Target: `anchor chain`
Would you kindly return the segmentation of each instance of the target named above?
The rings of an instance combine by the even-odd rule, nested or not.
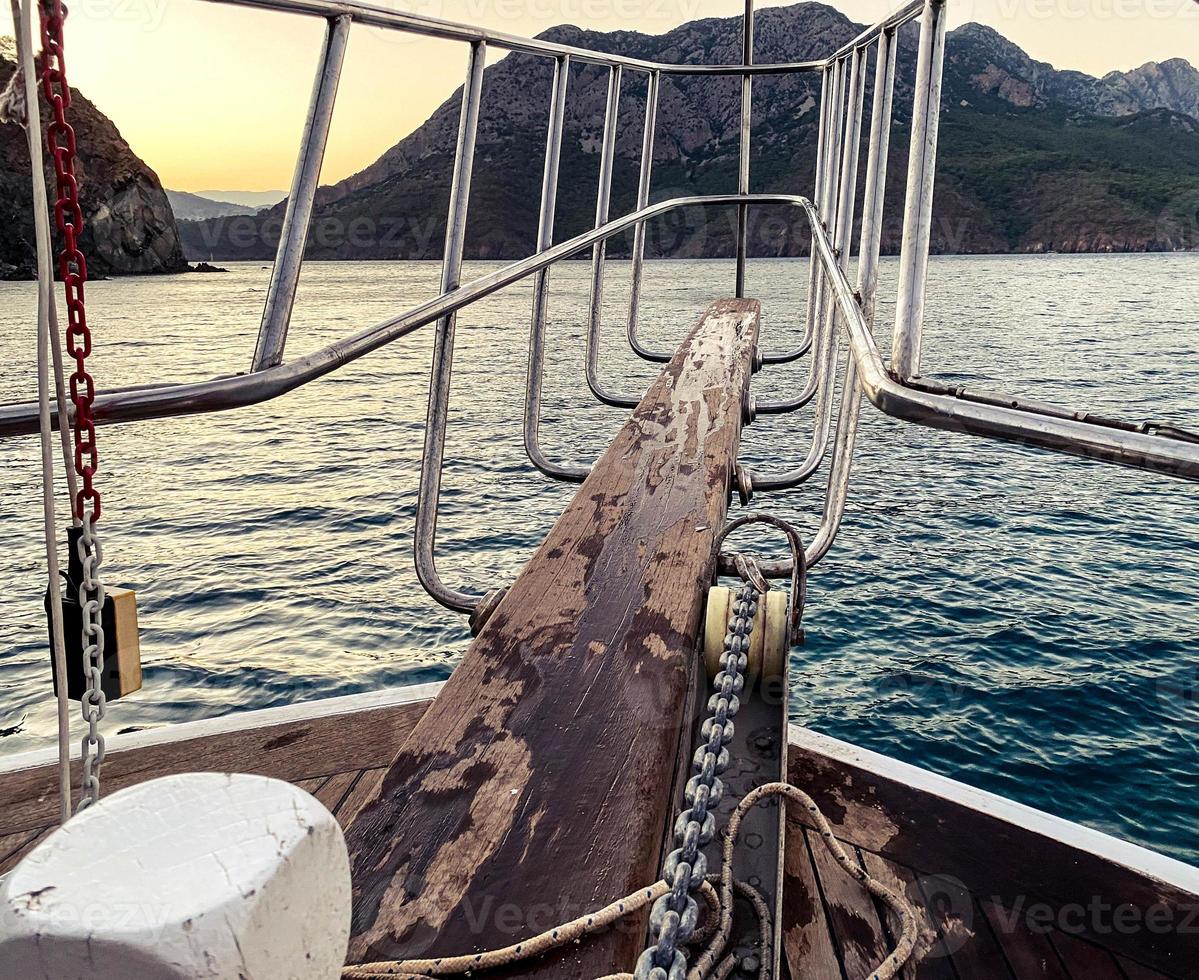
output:
[[[438,958],[382,961],[347,965],[341,972],[341,980],[429,980],[509,966],[577,942],[650,905],[651,945],[642,952],[632,973],[612,973],[598,980],[712,980],[728,976],[738,963],[736,953],[725,954],[732,930],[734,894],[740,894],[750,902],[758,919],[762,953],[769,947],[774,924],[767,902],[755,887],[733,878],[733,853],[742,819],[751,808],[770,798],[803,807],[824,845],[843,870],[894,913],[902,928],[894,948],[869,975],[869,980],[892,980],[912,954],[917,940],[917,914],[907,901],[876,880],[847,855],[815,801],[804,791],[780,781],[759,785],[739,802],[726,827],[718,872],[710,873],[702,848],[716,838],[715,810],[726,791],[720,776],[730,765],[729,749],[744,687],[754,617],[769,588],[756,561],[748,555],[735,555],[735,566],[745,582],[733,600],[720,662],[701,735],[704,740],[693,757],[694,773],[683,790],[687,806],[674,826],[674,848],[666,858],[662,875],[656,882],[600,909],[504,948]],[[802,642],[801,618],[805,597],[807,568],[799,535],[790,524],[769,515],[751,514],[727,524],[718,537],[716,548],[731,531],[750,523],[768,524],[782,530],[788,538],[794,563],[790,599],[790,641]],[[708,944],[690,971],[682,945]],[[756,970],[763,980],[769,980],[771,970],[764,954]],[[699,893],[707,909],[703,927],[699,927]]]
[[[94,526],[101,516],[101,498],[93,480],[99,465],[93,408],[95,385],[86,365],[93,346],[86,315],[85,286],[88,279],[86,260],[78,244],[84,225],[75,170],[76,136],[66,114],[72,102],[65,66],[64,22],[68,11],[62,0],[40,0],[39,7],[42,46],[41,83],[53,115],[46,137],[56,176],[55,220],[64,242],[59,257],[59,273],[64,285],[67,312],[66,347],[76,366],[69,379],[70,395],[74,408],[74,466],[82,481],[74,503],[74,516],[81,529],[78,548],[83,571],[77,596],[82,614],[83,665],[87,683],[80,707],[88,728],[81,745],[82,771],[80,811],[98,800],[100,791],[99,772],[105,757],[105,742],[99,726],[105,715],[106,701],[102,686],[104,662],[104,638],[102,618],[106,595],[99,573],[103,551]]]
[[[692,894],[707,878],[707,860],[700,848],[713,841],[716,831],[715,816],[711,809],[718,805],[725,789],[719,776],[729,767],[727,744],[734,738],[734,718],[739,709],[748,661],[749,641],[760,593],[748,580],[734,598],[720,663],[721,671],[716,675],[708,704],[709,716],[700,728],[703,741],[693,758],[694,775],[689,779],[684,792],[687,808],[680,813],[674,828],[675,847],[664,861],[663,877],[671,890],[655,901],[651,909],[650,928],[655,940],[639,957],[633,975],[638,980],[687,980],[687,961],[681,945],[691,938],[698,920],[699,907]]]

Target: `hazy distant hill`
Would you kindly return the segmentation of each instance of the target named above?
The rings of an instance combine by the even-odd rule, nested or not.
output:
[[[166,194],[173,212],[177,220],[194,220],[226,216],[256,214],[257,208],[221,200],[217,200],[188,192],[165,189]]]
[[[199,196],[212,200],[245,206],[256,210],[271,207],[283,200],[288,194],[282,190],[249,191],[239,190],[202,190],[195,192]]]
[[[1099,79],[1037,62],[994,30],[973,23],[951,33],[947,47],[933,248],[943,252],[1149,250],[1199,247],[1199,71],[1180,58]],[[440,255],[460,97],[459,90],[419,128],[362,171],[319,192],[307,254],[316,258],[420,258]],[[533,251],[551,72],[547,60],[511,54],[486,71],[467,243],[468,255],[511,259]],[[654,198],[735,189],[740,86],[736,80],[681,76],[663,78],[655,156]],[[816,145],[818,80],[812,74],[756,79],[752,190],[809,194]],[[580,232],[592,223],[606,73],[595,67],[573,66],[567,107],[556,239]],[[550,39],[665,62],[734,62],[740,58],[740,18],[708,18],[655,37],[626,30],[602,34],[564,25],[545,32]],[[861,27],[822,3],[761,10],[755,38],[755,60],[780,62],[821,57],[855,35]],[[206,258],[266,258],[273,254],[283,210],[281,205],[258,216],[184,224],[181,228],[189,254]],[[895,249],[900,224],[916,41],[914,24],[902,33],[884,246]],[[650,231],[650,253],[686,256],[729,255],[733,222],[724,214],[675,215]],[[623,87],[612,212],[627,210],[635,199],[645,81],[633,75]],[[751,222],[753,254],[797,254],[806,248],[801,236],[777,214],[756,210]]]
[[[77,135],[79,162],[77,169],[86,227],[81,243],[92,276],[186,271],[174,216],[155,172],[134,154],[113,123],[74,88],[71,117]],[[0,125],[0,278],[25,279],[34,275],[34,235],[28,149],[24,131],[14,124]],[[15,67],[12,47],[0,44],[0,88],[6,85]],[[51,189],[55,185],[48,157],[45,168]],[[48,114],[43,110],[43,128],[49,123]]]

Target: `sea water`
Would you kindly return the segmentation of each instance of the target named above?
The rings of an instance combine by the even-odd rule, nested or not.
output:
[[[900,423],[865,405],[845,522],[830,554],[812,571],[804,646],[793,652],[791,710],[795,722],[1195,862],[1199,854],[1199,489],[1195,484]],[[412,568],[412,533],[427,400],[432,329],[424,329],[315,383],[267,404],[221,414],[103,427],[98,434],[106,581],[138,590],[146,687],[111,706],[105,727],[114,732],[447,677],[469,641],[464,618],[440,608],[420,588]],[[926,377],[1138,420],[1151,419],[1199,429],[1199,254],[934,258],[931,262],[923,363]],[[460,314],[437,543],[439,570],[449,584],[481,590],[511,581],[573,493],[531,469],[520,440],[532,286],[522,282]],[[248,369],[270,270],[265,263],[238,263],[223,274],[117,279],[88,286],[99,386],[194,380]],[[45,584],[37,439],[0,440],[0,755],[53,744],[55,726],[42,599]],[[596,404],[582,377],[589,264],[571,261],[553,270],[542,443],[550,458],[587,463],[605,447],[625,414]],[[436,295],[436,263],[314,263],[305,267],[287,346],[292,358]],[[671,350],[710,299],[732,292],[732,263],[721,261],[649,262],[642,305],[644,340]],[[26,400],[35,394],[34,286],[0,282],[0,401]],[[764,347],[786,349],[802,335],[807,262],[753,260],[748,293],[764,300]],[[601,373],[610,388],[641,392],[656,369],[630,355],[624,335],[629,265],[608,263]],[[790,467],[805,456],[811,437],[811,412],[761,418],[745,431],[741,459],[760,472]],[[753,505],[795,521],[809,539],[818,525],[827,472],[823,469],[802,489],[758,496]],[[795,392],[807,379],[808,359],[757,374],[753,387],[759,400]],[[884,259],[877,334],[888,348],[896,262]],[[496,267],[468,262],[465,278]]]

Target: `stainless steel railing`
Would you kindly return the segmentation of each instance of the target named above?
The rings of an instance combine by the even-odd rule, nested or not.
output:
[[[752,65],[752,2],[746,5],[743,65],[664,65],[499,33],[348,0],[210,0],[321,16],[327,27],[250,373],[185,384],[160,384],[102,392],[94,406],[100,424],[229,409],[268,400],[308,383],[429,323],[436,324],[415,533],[417,577],[436,600],[455,610],[476,611],[485,597],[445,585],[436,564],[435,539],[458,310],[520,280],[535,277],[523,426],[525,449],[535,467],[553,478],[579,482],[590,468],[549,460],[538,443],[551,267],[566,258],[590,249],[592,262],[585,376],[599,401],[620,407],[635,404],[638,396],[608,390],[600,376],[600,317],[607,240],[631,230],[634,237],[631,294],[625,334],[635,354],[657,363],[670,356],[644,347],[637,335],[647,222],[683,208],[736,208],[736,292],[744,291],[749,210],[759,206],[800,208],[812,236],[804,336],[794,349],[759,356],[768,365],[812,355],[805,385],[790,397],[746,406],[746,416],[788,413],[813,403],[814,434],[806,456],[788,470],[752,474],[738,466],[744,492],[791,488],[813,477],[832,446],[822,522],[808,549],[809,566],[828,552],[843,515],[863,393],[882,412],[928,426],[1007,440],[1199,480],[1199,438],[1169,427],[1121,423],[1063,409],[937,387],[914,379],[919,366],[945,26],[944,0],[913,0],[823,61]],[[467,42],[469,55],[461,107],[439,296],[291,362],[283,359],[320,168],[350,28],[356,23]],[[536,252],[466,284],[460,281],[486,55],[490,46],[554,59]],[[660,77],[667,74],[741,76],[740,156],[737,193],[678,198],[649,204]],[[821,105],[812,196],[749,193],[753,75],[820,72]],[[920,30],[892,362],[884,366],[873,333],[899,27],[918,16]],[[575,61],[607,67],[609,75],[594,228],[562,243],[552,243],[569,69]],[[626,70],[647,73],[647,100],[636,208],[614,219],[609,214],[621,83]],[[36,404],[0,405],[0,438],[38,431]],[[874,78],[863,192],[857,193],[867,74],[873,58]],[[856,293],[847,276],[858,200],[861,204]],[[775,577],[790,574],[789,563],[776,561],[764,570]],[[834,429],[834,397],[839,381],[841,393]],[[842,333],[849,348],[842,368]]]

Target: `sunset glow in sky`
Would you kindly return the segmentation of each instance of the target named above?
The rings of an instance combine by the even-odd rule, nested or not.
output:
[[[183,190],[288,188],[324,26],[320,19],[223,5],[202,0],[71,0],[68,22],[68,64],[71,81],[113,119],[135,151],[159,173],[165,186]],[[950,0],[950,28],[972,20],[989,24],[1040,60],[1095,75],[1179,56],[1199,64],[1199,4],[1191,0]],[[357,26],[352,30],[322,181],[333,182],[362,168],[418,125],[462,82],[466,46]],[[698,17],[740,15],[742,0],[417,0],[397,7],[529,36],[561,22],[602,30],[633,29],[656,34]],[[897,5],[882,0],[839,0],[836,5],[857,22],[875,22]],[[13,33],[6,3],[0,33]],[[759,6],[784,5],[765,0]]]

